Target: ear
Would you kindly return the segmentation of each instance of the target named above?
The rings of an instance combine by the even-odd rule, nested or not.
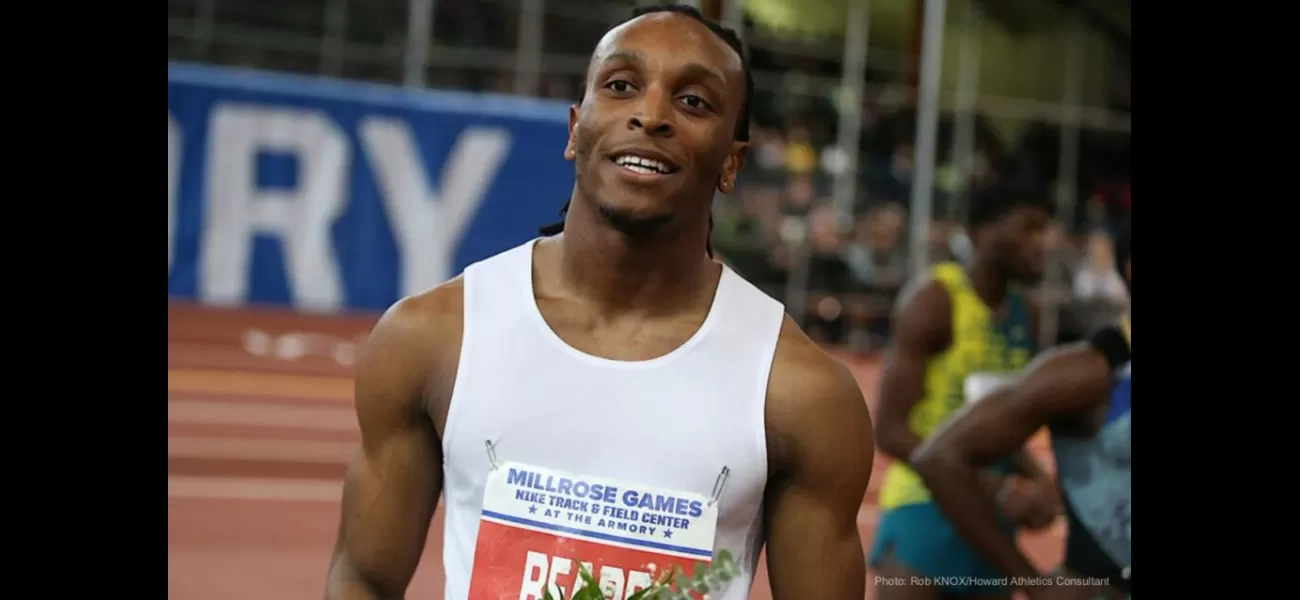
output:
[[[568,142],[564,144],[564,160],[571,161],[577,159],[577,104],[571,104],[569,107],[569,137]]]
[[[577,104],[571,104],[569,107],[569,141],[564,143],[564,160],[571,161],[577,159]]]
[[[731,148],[724,162],[717,184],[718,190],[726,195],[734,191],[737,178],[745,163],[749,146],[747,142],[737,142],[732,142]]]

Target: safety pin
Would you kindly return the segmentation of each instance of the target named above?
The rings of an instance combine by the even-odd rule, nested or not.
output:
[[[711,496],[708,502],[708,506],[712,507],[718,502],[730,473],[729,467],[724,466],[716,479]]]
[[[491,470],[496,470],[499,466],[496,455],[494,443],[489,439],[485,441],[486,451]]]

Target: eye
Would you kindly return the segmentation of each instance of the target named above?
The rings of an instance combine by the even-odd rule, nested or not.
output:
[[[701,97],[693,95],[685,95],[680,98],[680,101],[688,107],[698,109],[711,109],[710,105],[704,100]]]
[[[624,80],[619,79],[608,82],[604,87],[616,93],[626,93],[632,90],[631,84]]]

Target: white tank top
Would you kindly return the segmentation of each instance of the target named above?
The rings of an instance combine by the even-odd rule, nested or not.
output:
[[[710,497],[723,467],[730,470],[719,496],[714,549],[730,551],[742,573],[716,600],[746,599],[762,543],[761,506],[768,473],[764,413],[767,383],[784,314],[783,306],[725,266],[710,310],[701,328],[678,349],[647,361],[616,361],[588,355],[566,344],[546,324],[534,300],[532,274],[533,241],[468,267],[464,274],[464,333],[458,370],[443,437],[445,518],[444,555],[447,600],[467,599],[488,471],[495,462],[517,461],[550,469],[697,493]],[[491,441],[495,450],[491,459],[484,442]]]

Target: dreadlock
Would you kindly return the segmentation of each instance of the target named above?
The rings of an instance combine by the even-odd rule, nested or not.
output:
[[[734,141],[749,142],[750,105],[753,92],[752,75],[743,43],[736,32],[707,18],[695,8],[687,5],[673,4],[661,4],[636,7],[629,17],[615,26],[617,26],[644,15],[658,13],[672,13],[687,16],[704,25],[730,47],[741,58],[745,84],[744,99],[733,135]],[[560,211],[561,220],[541,228],[538,233],[545,236],[552,236],[562,232],[564,228],[564,221],[570,202],[566,201]],[[706,238],[706,251],[711,258],[713,254],[711,243]],[[713,229],[713,217],[710,213],[709,226],[709,239]]]

